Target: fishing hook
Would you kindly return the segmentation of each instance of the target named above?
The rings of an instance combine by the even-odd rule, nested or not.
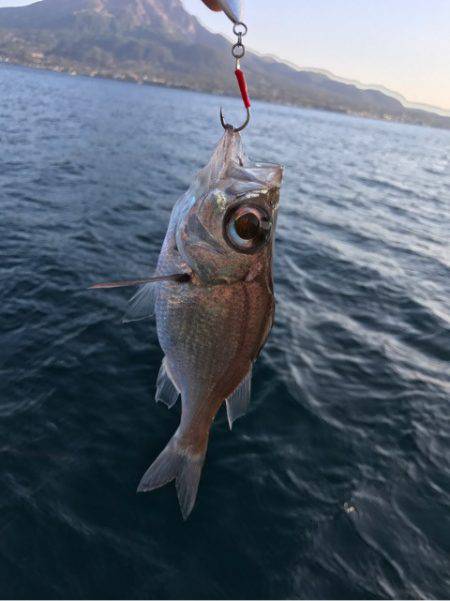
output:
[[[222,107],[220,109],[220,119],[222,126],[225,130],[230,129],[237,133],[238,132],[242,131],[248,124],[250,120],[250,108],[246,106],[246,110],[247,114],[246,119],[242,125],[238,127],[235,127],[225,122]]]
[[[240,60],[245,56],[245,47],[241,40],[247,33],[247,26],[241,22],[235,22],[233,29],[233,33],[237,36],[238,40],[237,43],[232,46],[232,50],[231,52],[236,62],[235,74],[242,99],[247,114],[244,123],[238,127],[235,127],[225,122],[222,107],[220,109],[220,120],[222,125],[225,130],[231,130],[237,133],[243,130],[248,124],[250,120],[250,110],[251,102],[249,97],[245,75],[240,66]]]

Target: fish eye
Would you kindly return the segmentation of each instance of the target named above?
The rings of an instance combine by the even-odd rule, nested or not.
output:
[[[224,221],[224,236],[227,243],[234,249],[240,252],[250,254],[255,252],[261,248],[269,239],[271,231],[271,221],[267,212],[261,207],[254,205],[241,205],[232,207],[227,211]]]

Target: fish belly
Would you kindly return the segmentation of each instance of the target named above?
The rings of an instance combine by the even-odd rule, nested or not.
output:
[[[270,289],[265,280],[246,283],[242,282],[231,285],[219,285],[203,287],[190,284],[178,285],[167,283],[160,285],[156,299],[156,313],[158,337],[175,384],[181,393],[183,406],[180,432],[198,434],[197,430],[209,429],[212,421],[221,404],[236,388],[248,372],[267,336],[273,320],[274,302]]]

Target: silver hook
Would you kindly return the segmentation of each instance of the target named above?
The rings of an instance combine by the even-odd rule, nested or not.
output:
[[[225,122],[222,107],[220,109],[220,119],[222,126],[225,130],[230,129],[232,129],[235,133],[242,131],[248,124],[250,120],[250,110],[251,109],[247,108],[246,109],[247,114],[246,119],[242,125],[238,127],[235,127]]]

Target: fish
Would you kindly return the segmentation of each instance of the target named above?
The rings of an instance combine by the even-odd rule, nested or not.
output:
[[[96,285],[93,288],[110,288],[140,284],[140,288],[131,300],[124,321],[146,318],[154,311],[158,337],[164,356],[157,380],[156,400],[172,408],[181,395],[181,418],[178,428],[164,449],[144,474],[138,486],[138,492],[153,491],[174,480],[183,519],[187,519],[194,507],[206,454],[211,427],[219,408],[225,403],[230,430],[234,421],[246,413],[250,402],[252,368],[266,341],[273,324],[275,307],[273,280],[273,258],[275,231],[283,172],[282,165],[250,161],[245,154],[240,134],[228,125],[207,166],[199,171],[189,188],[174,205],[155,271],[151,277]]]

